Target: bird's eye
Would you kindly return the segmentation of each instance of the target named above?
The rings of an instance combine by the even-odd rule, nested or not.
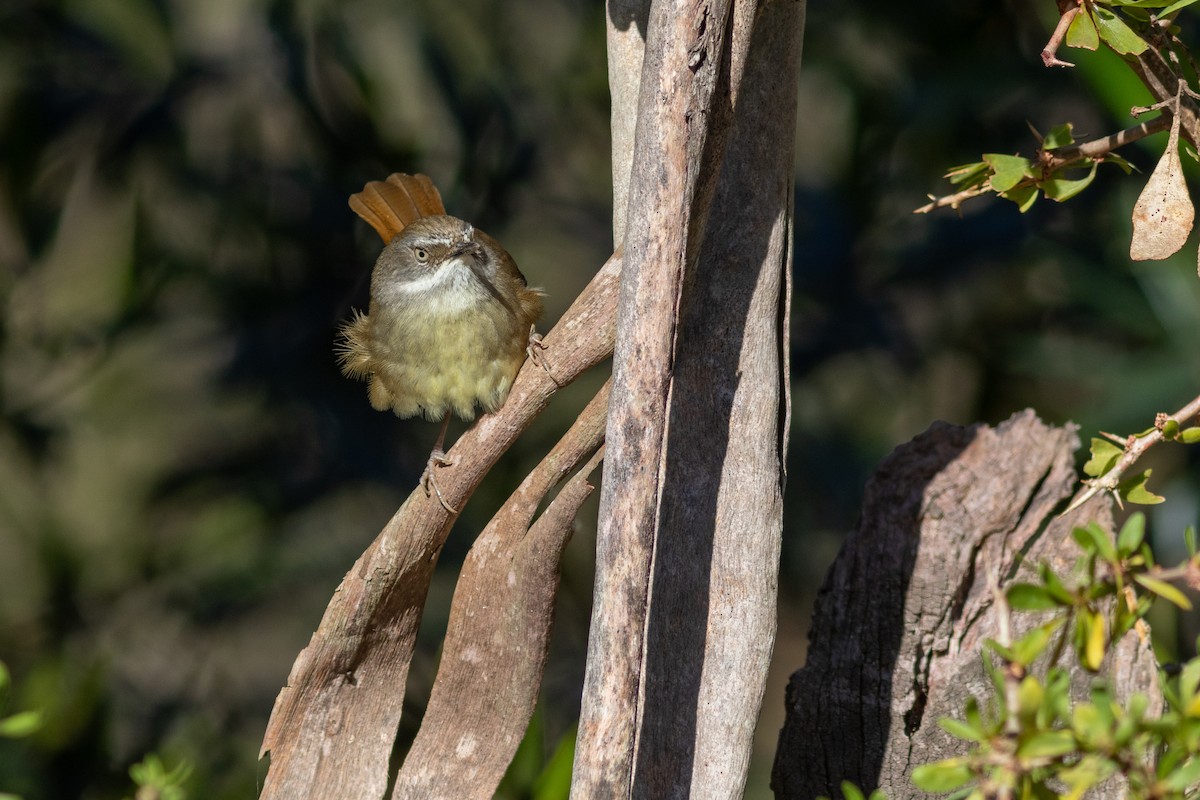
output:
[[[423,264],[427,262],[428,258],[428,254],[427,250],[423,248],[418,247],[414,249],[414,254],[418,262]]]

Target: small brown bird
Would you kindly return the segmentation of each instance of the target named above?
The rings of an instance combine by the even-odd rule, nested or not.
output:
[[[341,369],[349,377],[367,380],[370,405],[405,418],[419,414],[443,422],[422,480],[428,494],[431,485],[448,511],[458,513],[445,501],[433,475],[435,467],[448,466],[443,447],[450,411],[467,421],[474,418],[477,407],[490,414],[505,401],[527,352],[535,358],[540,341],[532,328],[543,311],[542,290],[530,287],[510,255],[494,239],[461,219],[447,215],[439,194],[428,176],[396,173],[384,181],[372,181],[348,200],[351,208],[377,231],[386,244],[372,271],[369,313],[359,313],[343,327],[339,355]]]

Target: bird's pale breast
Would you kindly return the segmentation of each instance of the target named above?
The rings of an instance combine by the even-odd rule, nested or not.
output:
[[[373,307],[369,316],[371,360],[370,397],[373,406],[381,410],[390,408],[399,416],[423,415],[436,420],[451,411],[466,420],[474,417],[477,405],[488,413],[502,404],[525,357],[529,322],[520,322],[509,309],[491,297],[464,287],[439,286],[414,292],[402,302],[390,302],[387,308]]]

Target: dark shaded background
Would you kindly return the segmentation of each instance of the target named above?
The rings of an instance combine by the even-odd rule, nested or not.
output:
[[[612,249],[603,5],[579,0],[302,0],[60,0],[5,0],[0,12],[0,650],[18,682],[10,708],[43,707],[48,724],[30,740],[0,742],[0,788],[31,800],[130,795],[127,767],[149,752],[193,764],[192,798],[253,798],[263,773],[255,758],[272,701],[340,578],[417,481],[435,426],[371,411],[362,386],[339,376],[331,350],[338,322],[366,303],[366,278],[380,243],[344,202],[368,180],[399,170],[430,173],[452,210],[502,239],[531,280],[549,291],[547,323],[553,322]],[[997,422],[1030,405],[1048,420],[1129,433],[1187,401],[1200,383],[1195,249],[1163,265],[1128,262],[1129,213],[1144,179],[1104,167],[1092,188],[1064,207],[1042,200],[1024,217],[1007,201],[977,201],[957,215],[912,216],[927,192],[949,192],[940,174],[985,152],[1032,152],[1032,133],[1070,119],[1082,135],[1099,136],[1129,125],[1127,107],[1148,100],[1115,57],[1073,53],[1079,69],[1048,72],[1038,58],[1055,13],[1050,1],[812,2],[806,35],[797,156],[793,403],[780,639],[749,796],[764,797],[786,675],[801,663],[807,610],[876,460],[935,420]],[[410,737],[433,673],[458,561],[500,501],[566,426],[604,376],[596,373],[567,391],[497,469],[463,514],[441,560],[411,678]],[[590,593],[594,502],[569,550],[536,754],[552,750],[577,717]],[[1171,502],[1154,510],[1155,528],[1171,543],[1197,515],[1196,479],[1178,445],[1154,453],[1155,485]],[[1148,173],[1166,138],[1162,134],[1127,155]],[[509,796],[527,796],[529,786],[514,779]]]

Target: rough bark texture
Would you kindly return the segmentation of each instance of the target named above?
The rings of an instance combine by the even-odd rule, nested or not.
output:
[[[860,523],[842,548],[821,591],[814,614],[807,664],[792,677],[787,694],[787,714],[774,767],[773,786],[780,798],[838,797],[840,781],[849,780],[868,790],[879,787],[892,799],[924,797],[908,780],[913,767],[967,750],[936,724],[939,717],[960,716],[967,696],[989,697],[992,689],[979,660],[983,641],[998,634],[988,576],[999,575],[1002,583],[1030,577],[1037,562],[1046,561],[1065,573],[1079,554],[1068,532],[1092,519],[1111,529],[1111,509],[1107,498],[1095,498],[1062,518],[1051,516],[1075,485],[1073,453],[1079,442],[1073,428],[1049,428],[1027,410],[996,428],[980,425],[965,428],[939,423],[886,458],[868,484]],[[1116,678],[1121,697],[1140,691],[1156,697],[1157,669],[1149,645],[1132,632],[1112,651],[1104,671]],[[1032,614],[1014,616],[1014,639],[1040,621]],[[1119,787],[1110,784],[1093,796],[1119,797]],[[1077,689],[1083,691],[1088,679],[1080,674]]]
[[[649,10],[624,242],[624,262],[598,542],[597,583],[572,797],[740,797],[773,638],[787,411],[786,328],[794,106],[803,2],[655,2]],[[638,16],[627,3],[611,3],[610,21],[626,30]]]
[[[559,560],[573,530],[576,512],[593,490],[586,479],[599,463],[609,394],[607,383],[564,437],[528,477],[478,537],[464,563],[456,589],[439,668],[421,727],[400,769],[392,797],[398,800],[463,800],[492,797],[522,739],[534,709],[542,679],[559,580]],[[530,525],[541,499],[590,455],[592,460],[574,475],[534,525]]]
[[[614,248],[624,241],[639,93],[649,9],[649,0],[608,0],[606,22],[606,37],[611,108],[613,199],[613,220]]]
[[[431,575],[453,519],[434,495],[428,498],[418,486],[344,578],[308,646],[299,655],[275,704],[261,749],[272,758],[261,797],[287,799],[309,797],[377,800],[387,794],[390,762],[404,698],[405,683]],[[547,405],[553,393],[612,352],[619,256],[612,257],[545,339],[548,371],[527,362],[502,409],[482,418],[458,440],[448,455],[455,465],[438,471],[438,482],[449,504],[460,509],[501,454]]]

